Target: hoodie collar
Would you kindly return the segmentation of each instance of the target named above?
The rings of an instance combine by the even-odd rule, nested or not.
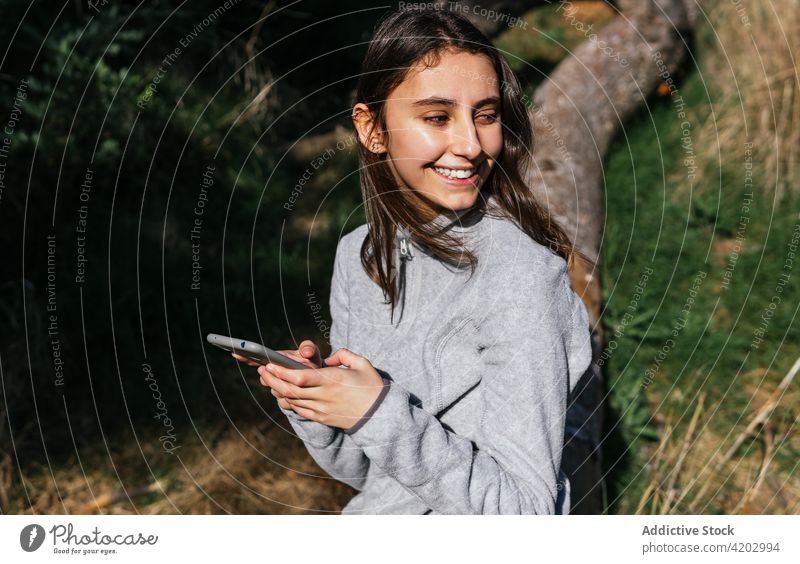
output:
[[[431,222],[445,231],[452,231],[457,233],[466,234],[476,229],[485,214],[477,212],[471,208],[457,213],[441,213]],[[398,286],[400,301],[400,316],[399,323],[403,316],[405,309],[407,266],[408,261],[413,260],[412,244],[413,238],[408,229],[403,226],[397,225],[397,244],[399,255],[399,275]],[[491,195],[487,202],[486,208],[492,208],[495,203]],[[417,244],[418,248],[425,252],[424,246]]]
[[[452,231],[455,233],[468,233],[475,229],[483,218],[485,212],[478,213],[472,208],[455,212],[441,213],[430,223],[444,231]],[[409,230],[405,226],[397,225],[397,236],[398,240],[405,239],[410,242],[414,239]],[[495,203],[493,196],[490,196],[487,201],[486,209],[491,208]]]

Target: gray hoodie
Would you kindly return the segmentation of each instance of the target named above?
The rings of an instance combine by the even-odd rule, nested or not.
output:
[[[568,395],[591,363],[590,329],[586,308],[571,288],[565,260],[527,236],[511,220],[486,214],[464,222],[440,215],[435,222],[461,236],[479,260],[474,274],[437,261],[401,229],[396,248],[402,292],[393,320],[380,288],[368,277],[361,264],[359,252],[368,228],[364,224],[342,238],[336,252],[330,299],[332,350],[344,347],[366,357],[383,377],[385,385],[369,412],[347,431],[322,425],[287,410],[282,410],[314,459],[328,474],[360,491],[344,508],[342,514],[540,514],[569,513],[569,482],[560,470]]]

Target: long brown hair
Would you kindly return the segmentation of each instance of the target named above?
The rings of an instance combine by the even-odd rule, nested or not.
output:
[[[483,34],[461,15],[444,10],[431,9],[390,11],[377,25],[363,62],[355,101],[366,104],[373,116],[372,124],[386,134],[384,102],[417,63],[435,67],[443,51],[452,50],[484,55],[492,62],[500,85],[500,115],[504,130],[502,151],[496,166],[483,186],[474,213],[492,213],[486,206],[489,196],[494,196],[501,216],[508,217],[530,237],[566,260],[571,267],[576,256],[586,259],[573,245],[566,233],[537,200],[523,180],[531,162],[532,127],[522,100],[519,82],[508,64]],[[398,185],[383,154],[375,154],[359,142],[358,149],[360,182],[369,229],[361,249],[361,262],[371,279],[380,286],[393,312],[399,292],[395,284],[394,243],[398,226],[402,226],[437,259],[455,265],[467,264],[474,271],[478,260],[461,241],[431,222],[442,209],[414,190],[404,189]]]

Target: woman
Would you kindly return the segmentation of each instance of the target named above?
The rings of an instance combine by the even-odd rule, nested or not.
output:
[[[571,289],[566,265],[577,257],[565,233],[534,198],[522,178],[529,163],[532,130],[522,102],[518,80],[491,43],[463,17],[443,10],[393,11],[379,23],[366,54],[352,115],[361,145],[359,147],[360,173],[367,223],[340,239],[331,284],[332,350],[323,367],[315,370],[291,370],[269,365],[260,367],[261,383],[269,388],[317,463],[337,479],[359,490],[342,513],[565,514],[570,506],[567,479],[559,470],[568,393],[591,363],[590,336],[586,307]],[[297,352],[284,352],[312,366],[323,366],[315,343],[304,341]]]

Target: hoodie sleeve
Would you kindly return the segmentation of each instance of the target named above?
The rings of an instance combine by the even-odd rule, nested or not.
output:
[[[340,429],[324,425],[299,415],[292,410],[280,408],[286,416],[297,435],[304,443],[309,453],[321,468],[333,477],[361,491],[368,471],[370,462],[361,448],[354,443],[351,438]],[[333,351],[346,346],[349,309],[345,265],[344,261],[346,236],[341,239],[337,249],[331,286],[330,303],[331,324],[330,343]]]
[[[579,377],[589,365],[591,358],[588,316],[584,305],[570,287],[565,261],[531,265],[494,289],[490,312],[481,323],[481,333],[488,344],[481,354],[482,388],[484,407],[479,434],[474,442],[452,431],[429,412],[411,404],[408,391],[392,380],[383,400],[368,420],[350,435],[374,464],[390,475],[437,513],[452,514],[551,514],[555,512],[561,454],[563,446],[567,396],[573,379]]]

